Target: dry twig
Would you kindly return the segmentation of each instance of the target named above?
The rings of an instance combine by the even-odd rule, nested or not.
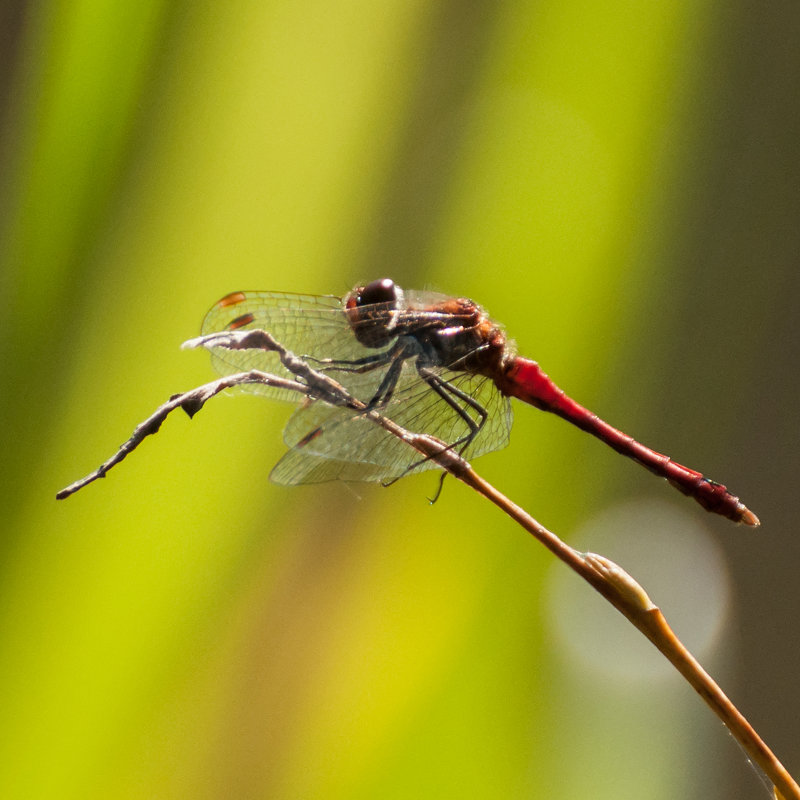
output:
[[[209,334],[186,342],[184,347],[222,347],[232,349],[264,349],[276,352],[285,368],[295,376],[294,380],[256,371],[233,374],[172,397],[136,428],[130,438],[96,470],[57,493],[57,499],[64,499],[106,473],[135,449],[148,436],[157,432],[168,414],[180,407],[192,418],[209,399],[225,389],[248,384],[261,384],[296,392],[300,396],[351,409],[400,439],[499,507],[605,598],[651,641],[689,683],[726,726],[754,762],[764,771],[784,800],[800,800],[800,787],[736,707],[673,632],[662,613],[639,584],[620,566],[600,555],[580,552],[570,547],[478,475],[467,462],[445,443],[432,437],[407,431],[351,395],[337,382],[287,351],[266,332],[257,330]]]

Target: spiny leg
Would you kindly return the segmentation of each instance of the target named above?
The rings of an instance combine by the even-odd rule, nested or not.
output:
[[[464,422],[469,430],[465,435],[453,442],[446,445],[444,450],[457,449],[460,456],[472,442],[483,427],[488,417],[488,411],[476,400],[470,395],[426,368],[417,364],[417,370],[419,375],[436,394],[453,409]],[[444,479],[447,473],[443,472],[440,477],[438,487],[433,498],[429,498],[431,503],[435,503],[441,493]],[[404,475],[428,461],[431,457],[426,457],[410,465]],[[472,408],[479,418],[477,422],[467,411],[455,398]],[[402,475],[382,484],[388,486],[397,481]]]
[[[337,359],[319,358],[304,354],[304,359],[320,365],[320,371],[326,372],[331,371],[336,371],[361,374],[369,372],[393,361],[406,347],[402,342],[396,341],[389,350],[365,356],[355,359]]]

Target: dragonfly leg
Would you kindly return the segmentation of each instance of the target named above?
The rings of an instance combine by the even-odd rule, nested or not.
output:
[[[462,419],[469,429],[468,433],[451,444],[450,448],[459,448],[459,453],[463,452],[476,437],[484,425],[488,417],[488,412],[477,400],[451,383],[422,367],[418,367],[419,374],[425,381]],[[478,420],[473,419],[461,403],[466,404],[477,414]]]
[[[388,404],[392,397],[401,373],[407,355],[401,349],[393,358],[376,391],[367,405],[367,411],[383,408]]]
[[[321,371],[345,372],[352,373],[365,373],[381,367],[394,360],[398,354],[406,349],[402,342],[398,341],[388,350],[351,360],[345,359],[336,359],[318,358],[308,355],[301,356],[305,360],[311,361],[321,366]]]
[[[488,418],[488,411],[471,396],[455,386],[424,367],[417,365],[417,369],[420,376],[432,390],[458,414],[468,427],[467,433],[455,441],[446,445],[445,450],[457,450],[460,456],[477,436]],[[429,502],[435,503],[441,493],[444,479],[447,473],[443,472],[440,478],[438,488]],[[405,474],[432,459],[428,456],[411,464],[407,469]],[[462,403],[470,407],[478,417],[478,421],[472,418]],[[388,486],[403,476],[400,476],[382,484]]]
[[[439,477],[437,488],[432,497],[428,498],[430,504],[432,505],[437,502],[442,492],[443,488],[444,481],[448,474],[446,471],[442,471]]]

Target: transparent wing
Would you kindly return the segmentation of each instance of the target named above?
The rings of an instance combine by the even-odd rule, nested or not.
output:
[[[362,416],[348,409],[338,408],[315,402],[297,409],[284,430],[284,439],[290,449],[269,475],[274,482],[291,485],[332,480],[372,481],[389,480],[438,466],[431,460],[425,460],[415,449]],[[462,443],[472,430],[464,417],[420,378],[414,366],[407,361],[392,400],[379,411],[409,431],[429,434],[449,444]],[[438,369],[437,374],[446,385],[468,395],[487,412],[486,422],[462,453],[468,459],[507,446],[512,419],[511,404],[488,378]],[[449,396],[477,423],[480,417],[474,408],[451,392]]]
[[[353,335],[339,297],[266,292],[234,292],[221,299],[208,312],[201,326],[202,334],[231,330],[259,329],[267,331],[282,345],[296,355],[307,359],[311,368],[317,368],[320,358],[353,361],[381,352],[365,348]],[[293,377],[282,366],[277,354],[262,350],[230,350],[223,348],[212,348],[212,365],[222,375],[255,369],[287,377]],[[337,378],[354,394],[376,380],[367,373],[337,373]],[[299,397],[295,393],[261,385],[244,385],[241,390],[267,395],[272,398],[297,402]]]
[[[450,445],[466,438],[470,432],[470,427],[462,414],[458,412],[417,375],[415,366],[407,361],[401,384],[383,413],[403,427],[414,432],[430,434]],[[461,454],[466,458],[473,458],[506,446],[509,441],[513,415],[509,398],[502,395],[492,380],[484,376],[441,368],[433,370],[444,386],[446,392],[448,387],[468,396],[486,412],[486,419],[477,435]],[[449,398],[476,423],[481,422],[478,412],[465,401],[450,391]]]
[[[398,462],[412,463],[417,451],[387,433],[377,425],[347,409],[329,406],[317,401],[313,406],[298,409],[288,424],[303,434],[273,468],[270,478],[273,482],[284,485],[293,485],[324,482],[333,480],[356,481],[378,481],[395,477],[393,470],[379,458],[365,456],[380,452],[385,455],[391,451],[394,469],[400,469],[398,476],[404,473]],[[289,441],[288,425],[283,437]]]
[[[388,368],[388,361],[380,362],[380,356],[390,350],[391,343],[382,349],[365,348],[353,333],[339,297],[267,292],[235,292],[218,301],[207,314],[202,326],[202,334],[228,330],[260,329],[267,331],[292,353],[306,359],[311,367],[321,369],[345,386],[354,397],[366,403],[371,402]],[[365,481],[389,480],[437,466],[433,461],[424,461],[415,450],[354,411],[306,400],[289,420],[283,436],[290,449],[273,470],[271,479],[282,484],[312,483],[337,479]],[[507,445],[512,418],[510,403],[488,378],[441,368],[429,368],[442,391],[438,393],[418,375],[415,356],[406,359],[390,400],[377,410],[411,432],[426,433],[457,447],[468,459]],[[256,349],[236,351],[217,347],[212,350],[213,365],[222,375],[255,369],[290,377],[275,353]],[[241,388],[297,404],[298,394],[255,384]],[[477,424],[481,418],[474,405],[487,410],[486,422],[466,448],[462,448],[471,430],[465,414]],[[472,404],[464,399],[463,394],[473,399]]]

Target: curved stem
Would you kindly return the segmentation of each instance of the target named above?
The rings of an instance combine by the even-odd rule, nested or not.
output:
[[[736,707],[673,632],[662,613],[638,583],[618,565],[600,555],[580,552],[569,546],[477,474],[452,446],[430,436],[409,432],[358,399],[353,397],[338,383],[289,352],[264,331],[250,330],[211,334],[186,342],[185,347],[221,347],[231,349],[258,349],[276,351],[287,374],[278,376],[254,370],[226,376],[196,389],[173,396],[135,429],[133,435],[98,469],[58,493],[57,498],[62,500],[105,474],[141,444],[145,438],[157,432],[168,414],[180,407],[191,417],[211,398],[224,389],[245,384],[262,384],[334,405],[348,408],[370,420],[406,443],[494,503],[585,580],[638,628],[675,667],[722,721],[745,751],[770,779],[784,800],[800,800],[800,787]]]
[[[640,630],[673,665],[721,720],[753,761],[761,767],[785,800],[800,800],[800,786],[738,709],[680,640],[669,625],[660,609],[653,603],[639,584],[619,566],[601,556],[581,553],[569,546],[472,470],[468,464],[462,461],[462,465],[443,465],[452,474],[495,504],[591,585]]]

